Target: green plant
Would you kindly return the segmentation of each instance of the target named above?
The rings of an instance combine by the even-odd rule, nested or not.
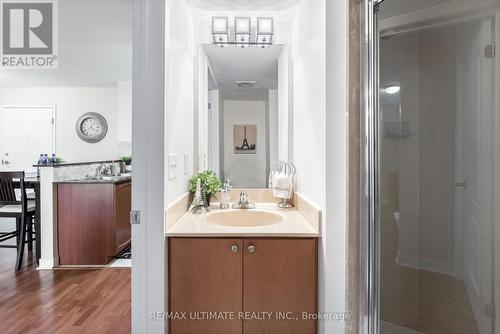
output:
[[[132,157],[130,156],[124,156],[122,158],[121,156],[121,160],[128,166],[129,165],[131,165],[132,159]]]
[[[197,180],[200,179],[201,188],[205,193],[207,200],[215,196],[217,192],[222,188],[222,183],[218,176],[217,176],[213,170],[204,170],[194,175],[189,179],[188,184],[188,190],[191,194],[196,192]]]

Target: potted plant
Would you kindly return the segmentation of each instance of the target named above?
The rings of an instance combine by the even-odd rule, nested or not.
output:
[[[216,196],[217,192],[219,192],[222,187],[222,182],[213,170],[204,170],[194,175],[189,179],[188,184],[188,191],[193,194],[196,192],[197,180],[200,179],[201,189],[204,194],[208,205],[210,204],[211,198]]]
[[[127,172],[131,172],[132,168],[131,166],[132,158],[131,156],[125,156],[121,157],[121,159],[125,164],[126,165],[125,170]]]

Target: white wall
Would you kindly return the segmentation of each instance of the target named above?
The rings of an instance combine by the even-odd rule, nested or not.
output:
[[[293,103],[289,103],[293,98],[291,88],[291,82],[293,78],[290,74],[290,46],[284,46],[278,61],[278,160],[291,160],[289,156],[291,133],[294,130],[290,128],[290,118],[289,116],[292,111]]]
[[[23,106],[56,105],[57,109],[56,116],[56,154],[68,162],[79,162],[115,159],[119,157],[118,140],[130,141],[131,131],[131,90],[130,83],[121,83],[117,86],[95,87],[0,87],[0,105]],[[105,138],[99,143],[91,144],[82,141],[76,134],[75,126],[78,118],[83,114],[89,112],[97,112],[104,116],[108,124],[108,132]]]
[[[221,175],[220,168],[220,139],[221,137],[219,129],[220,125],[219,98],[219,89],[214,89],[209,91],[209,101],[211,108],[209,109],[208,128],[208,142],[209,148],[207,160],[208,160],[208,167],[216,172],[217,175]]]
[[[279,160],[279,125],[280,127],[279,118],[279,94],[278,90],[269,90],[269,105],[268,109],[269,115],[268,119],[269,137],[268,143],[269,151],[269,164]]]
[[[266,144],[266,101],[241,101],[225,100],[223,113],[224,121],[224,177],[231,180],[232,184],[238,187],[259,188],[265,188],[267,183],[266,159],[267,155]],[[233,151],[233,124],[257,124],[257,133],[256,154],[235,154]]]
[[[326,148],[326,203],[322,226],[325,239],[322,243],[325,257],[323,283],[319,286],[324,286],[323,295],[324,300],[320,304],[325,312],[346,312],[346,259],[348,255],[346,244],[347,224],[347,136],[348,76],[347,72],[348,56],[348,0],[337,0],[335,1],[326,1],[326,90],[326,136],[325,140]],[[320,324],[321,333],[344,333],[346,325],[344,321],[327,321]]]
[[[168,167],[166,174],[168,192],[165,198],[167,206],[187,191],[187,182],[192,173],[193,163],[195,158],[195,112],[196,108],[195,101],[195,64],[196,59],[195,54],[198,50],[195,46],[193,35],[193,23],[184,0],[170,0],[168,4],[167,13],[168,17],[166,31],[166,65],[165,122],[166,160],[169,154],[176,154],[178,158],[177,177],[173,179],[168,179]],[[184,153],[189,155],[189,174],[184,174]]]
[[[319,253],[319,311],[328,313],[337,312],[345,312],[346,276],[346,217],[347,203],[346,196],[347,136],[346,132],[347,92],[347,1],[303,0],[298,9],[298,15],[294,23],[294,34],[292,46],[293,74],[293,97],[292,101],[293,119],[293,160],[297,168],[297,190],[312,201],[322,209],[321,234]],[[344,333],[346,323],[342,321],[320,321],[320,333]]]
[[[118,91],[117,96],[118,100],[117,104],[117,108],[118,144],[118,153],[119,157],[132,155],[131,147],[132,135],[132,81],[124,81],[118,82],[117,87]]]
[[[197,105],[196,115],[197,139],[195,152],[198,160],[197,167],[198,170],[204,170],[208,168],[208,92],[208,58],[202,46],[198,44],[197,49],[197,66],[196,89],[197,93],[195,97]]]

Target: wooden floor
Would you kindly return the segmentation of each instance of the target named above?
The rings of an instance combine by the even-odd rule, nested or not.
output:
[[[131,299],[131,274],[129,268],[92,270],[88,269],[70,270],[36,271],[33,259],[31,254],[26,255],[22,271],[14,272],[16,250],[0,248],[0,332],[4,334],[9,333],[71,333],[131,333],[131,313],[130,309]]]

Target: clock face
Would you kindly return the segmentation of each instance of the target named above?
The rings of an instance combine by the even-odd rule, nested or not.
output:
[[[97,113],[86,113],[79,118],[76,125],[76,130],[79,137],[83,140],[89,143],[94,143],[98,142],[104,138],[107,132],[107,123],[103,116]]]
[[[84,119],[81,125],[81,131],[85,136],[92,137],[99,135],[102,130],[102,127],[100,123],[97,119],[91,117]]]

